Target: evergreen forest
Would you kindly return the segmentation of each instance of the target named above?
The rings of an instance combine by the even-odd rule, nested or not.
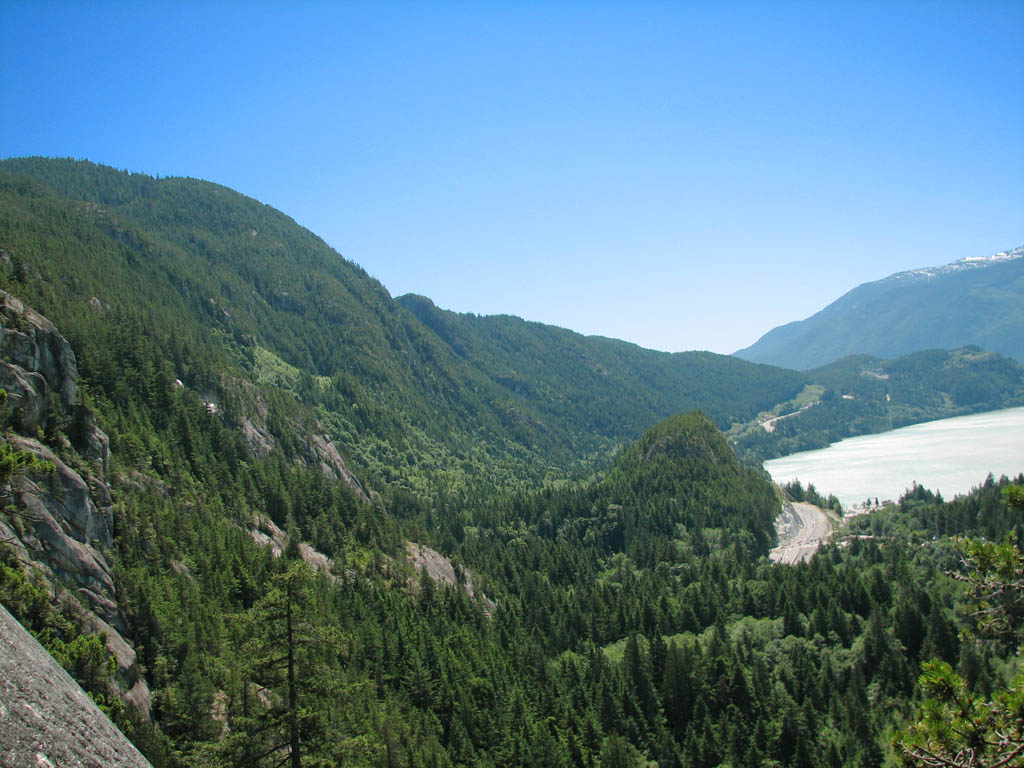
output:
[[[770,562],[783,495],[759,467],[764,458],[913,422],[1024,403],[1024,369],[1013,360],[975,347],[924,351],[891,362],[859,355],[804,373],[705,352],[662,353],[513,318],[456,314],[416,295],[393,299],[383,286],[279,211],[209,182],[132,174],[81,161],[26,158],[0,161],[0,281],[6,378],[0,394],[0,602],[40,640],[155,766],[694,766],[1024,765],[1024,691],[1019,656],[1024,610],[1024,478],[980,478],[972,493],[948,501],[915,484],[894,505],[854,519],[810,561],[790,566]],[[72,474],[111,532],[81,541],[108,564],[110,605],[70,578],[39,531],[39,503],[69,508]],[[21,339],[46,337],[34,374],[11,367]],[[136,655],[124,664],[89,614],[101,611]],[[26,395],[30,384],[45,393],[37,409]]]

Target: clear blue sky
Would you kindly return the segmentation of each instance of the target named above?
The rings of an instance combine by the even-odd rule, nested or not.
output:
[[[448,309],[486,314],[507,313],[665,350],[702,349],[731,353],[780,323],[806,317],[857,284],[896,272],[1024,245],[1024,2],[439,3],[0,2],[0,6],[0,155],[74,156],[150,174],[195,176],[224,184],[283,210],[382,281],[393,295],[416,291]]]

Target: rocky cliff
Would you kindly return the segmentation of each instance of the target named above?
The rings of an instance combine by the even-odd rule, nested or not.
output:
[[[136,652],[124,638],[125,620],[117,602],[116,588],[104,553],[113,545],[113,518],[110,488],[104,477],[109,457],[109,441],[90,410],[77,402],[78,370],[72,347],[50,321],[7,292],[0,291],[0,386],[7,394],[1,413],[6,431],[0,440],[13,455],[32,462],[23,469],[9,474],[0,485],[0,540],[15,560],[42,576],[58,603],[90,632],[106,632],[108,649],[117,661],[122,695],[145,715],[149,707],[149,691],[137,667]]]
[[[0,356],[5,362],[0,367],[0,384],[8,393],[9,406],[18,414],[18,427],[29,434],[47,426],[47,422],[53,418],[52,407],[70,411],[76,399],[78,375],[75,357],[70,345],[47,318],[24,306],[22,302],[7,292],[0,291]],[[50,403],[51,393],[57,402]]]

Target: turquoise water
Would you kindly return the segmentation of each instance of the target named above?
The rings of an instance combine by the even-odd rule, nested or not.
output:
[[[823,449],[798,453],[765,462],[764,467],[776,482],[783,483],[798,477],[803,483],[812,482],[820,492],[835,494],[846,507],[862,503],[868,498],[896,499],[914,482],[942,493],[947,500],[982,483],[988,474],[1014,476],[1024,471],[1024,407],[923,423],[879,434],[849,438]]]

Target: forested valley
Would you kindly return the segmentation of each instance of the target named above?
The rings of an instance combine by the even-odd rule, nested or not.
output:
[[[917,485],[887,509],[854,520],[809,562],[791,567],[769,563],[781,497],[756,462],[791,441],[829,440],[846,407],[872,432],[900,422],[1020,402],[1024,376],[1013,361],[972,348],[886,362],[852,358],[808,375],[706,353],[663,354],[508,318],[479,318],[444,312],[419,296],[392,300],[383,287],[277,211],[210,183],[123,173],[87,163],[30,159],[0,163],[0,277],[4,365],[0,602],[42,641],[156,766],[837,766],[926,765],[967,745],[988,765],[1021,765],[1024,687],[1019,680],[1022,477],[980,479],[972,494],[948,502]],[[39,499],[68,507],[76,487],[110,527],[80,542],[109,566],[109,592],[74,582],[41,531]],[[137,653],[131,665],[115,659],[86,613],[100,613]],[[767,432],[758,420],[796,410],[819,403]],[[440,579],[416,554],[452,575]]]

